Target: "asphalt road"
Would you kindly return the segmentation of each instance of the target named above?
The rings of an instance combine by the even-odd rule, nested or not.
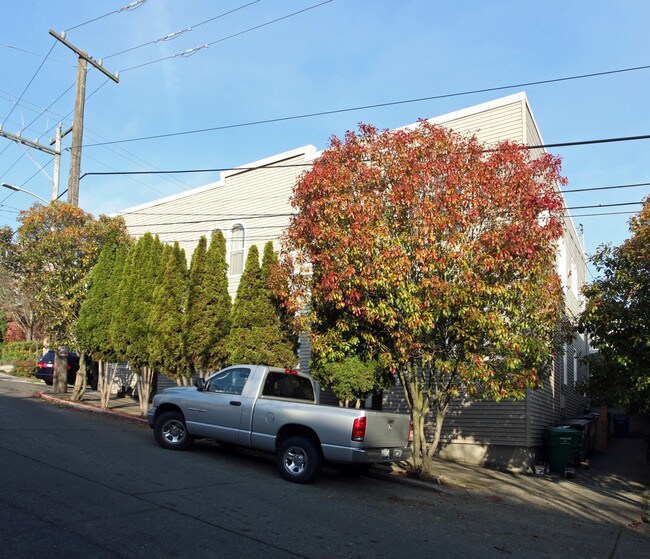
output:
[[[2,376],[0,386],[0,558],[159,558],[298,557],[317,558],[348,557],[475,557],[632,558],[649,556],[650,540],[631,531],[598,522],[590,523],[575,517],[531,505],[444,494],[365,477],[350,480],[326,469],[316,483],[304,487],[281,480],[270,457],[222,448],[214,442],[199,442],[188,452],[165,451],[157,446],[149,429],[111,418],[62,408],[32,398],[35,385]]]

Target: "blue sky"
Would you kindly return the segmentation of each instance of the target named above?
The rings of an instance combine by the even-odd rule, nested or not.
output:
[[[77,57],[47,32],[67,30],[67,39],[96,59],[103,58],[106,70],[121,72],[118,85],[93,68],[88,73],[82,172],[230,168],[308,144],[324,149],[332,133],[340,136],[363,120],[382,128],[393,128],[525,90],[546,144],[650,134],[650,69],[355,111],[141,141],[120,141],[171,133],[232,125],[650,65],[649,33],[650,3],[644,0],[500,1],[333,0],[316,7],[323,0],[183,0],[146,0],[138,8],[120,11],[130,0],[93,2],[62,0],[3,2],[1,48],[0,117],[5,131],[48,145],[58,121],[71,125]],[[650,140],[643,140],[549,149],[562,158],[569,190],[650,182]],[[109,213],[214,181],[218,173],[197,174],[84,177],[80,185],[80,206],[94,214]],[[17,185],[49,199],[52,183],[36,164],[52,176],[52,157],[0,137],[0,181]],[[619,244],[628,236],[629,213],[596,214],[639,211],[640,205],[572,210],[577,228],[583,225],[587,254],[604,242]],[[568,207],[640,202],[650,191],[647,186],[566,194]],[[36,201],[30,196],[0,188],[0,223],[16,227],[17,212]],[[68,176],[68,151],[62,157],[61,181],[65,189]],[[172,40],[153,41],[186,28],[193,28]],[[191,56],[172,56],[208,44]]]

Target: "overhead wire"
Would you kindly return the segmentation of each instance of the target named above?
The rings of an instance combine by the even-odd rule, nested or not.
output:
[[[650,69],[650,65],[645,65],[620,69],[589,73],[550,79],[525,82],[515,84],[463,91],[395,101],[356,106],[352,107],[320,111],[297,115],[273,118],[191,130],[152,135],[112,141],[111,143],[123,143],[156,139],[245,127],[317,117],[378,108],[449,98],[465,96],[481,93],[513,89],[573,80],[583,79]],[[104,144],[88,144],[83,147],[92,147]]]
[[[22,99],[22,98],[37,76],[53,50],[56,45],[58,41],[55,40],[50,49],[46,55],[41,62],[39,66],[18,98],[19,103]],[[2,127],[4,125],[15,109],[16,105],[14,104],[2,123]]]
[[[623,212],[607,212],[597,213],[583,214],[573,215],[570,217],[576,218],[601,216],[620,215],[634,215],[638,213],[639,212],[635,212],[625,211]]]
[[[27,129],[46,113],[68,92],[76,85],[73,82],[69,87],[45,108],[40,108],[40,113],[30,123],[23,127],[23,130]],[[129,152],[120,146],[104,146],[109,150],[137,164],[138,162],[128,155],[134,155]],[[64,122],[73,114],[74,109],[65,115],[59,115],[52,113],[53,117],[56,117],[57,122],[47,130],[45,131],[44,135],[48,134],[58,126],[58,122]],[[184,181],[175,178],[173,179],[165,179],[184,190],[191,188]],[[99,90],[107,84],[110,80],[108,78],[86,97],[86,101],[93,97]],[[166,194],[159,190],[141,181],[131,179],[161,194]],[[24,152],[5,172],[5,174],[15,166],[25,156]],[[86,133],[92,137],[94,134],[89,129],[85,128]],[[8,148],[12,144],[8,144],[0,153],[1,156]],[[151,167],[155,167],[141,158],[138,158],[143,162]],[[88,158],[101,163],[99,160],[91,157],[86,154]],[[118,153],[116,150],[126,153],[127,155]],[[32,179],[32,175],[25,183]],[[18,100],[15,104],[19,105]]]
[[[644,182],[642,183],[637,183],[618,185],[607,186],[597,187],[581,188],[573,189],[563,189],[562,193],[566,194],[567,193],[592,192],[592,191],[607,190],[617,189],[630,188],[645,186],[650,186],[650,182]]]
[[[246,171],[262,169],[268,169],[298,167],[307,167],[313,165],[313,163],[301,163],[297,164],[280,164],[278,165],[268,164],[256,166],[224,167],[195,169],[175,170],[163,170],[156,172],[159,174],[182,174],[233,171]],[[640,135],[638,136],[620,137],[577,141],[561,142],[548,144],[532,145],[521,145],[519,149],[531,150],[544,148],[577,146],[621,142],[644,140],[650,139],[650,135]],[[130,175],[143,174],[155,174],[150,171],[120,171],[115,173],[107,172],[87,172],[82,175],[82,178],[86,176],[96,176],[116,174]],[[120,142],[109,142],[105,143],[88,144],[83,147],[102,146]],[[494,151],[499,148],[488,148],[483,151]],[[563,192],[567,193],[572,191],[568,190]],[[644,183],[638,185],[641,186],[646,184]],[[622,188],[622,186],[615,188]]]
[[[224,17],[261,1],[262,0],[255,0],[208,19],[192,25],[187,28],[169,34],[164,37],[152,40],[142,44],[132,47],[104,57],[103,60],[106,60],[156,43],[174,39],[183,34],[217,19]]]
[[[247,126],[269,122],[275,122],[279,120],[283,120],[308,117],[363,109],[428,100],[490,91],[550,83],[582,78],[600,76],[625,72],[648,69],[650,66],[638,66],[638,67],[579,75],[575,76],[530,82],[508,86],[503,86],[496,88],[490,88],[437,96],[386,103],[323,112],[271,120],[220,127],[155,136],[118,141],[93,144],[88,144],[87,147],[94,146],[114,144],[140,140],[179,135],[243,126]],[[591,140],[575,142],[568,142],[553,144],[547,144],[536,146],[527,146],[528,149],[553,147],[561,147],[594,144],[599,143],[640,140],[650,138],[650,135],[619,138],[612,138],[597,140]],[[134,173],[135,172],[119,172],[115,174],[170,174],[186,172],[194,172],[192,173],[231,170],[248,170],[245,168],[237,168],[199,169],[183,171],[146,171]],[[220,39],[208,44],[214,44],[222,41],[270,24],[314,8],[332,1],[332,0],[315,5],[300,11],[249,29],[222,39]],[[639,183],[636,185],[622,185],[610,187],[604,187],[589,189],[565,190],[565,193],[582,191],[599,190],[603,190],[611,188],[623,188],[635,186],[644,186],[649,183]],[[140,4],[147,0],[140,0],[140,2],[135,2],[126,7],[93,19],[68,29],[71,30],[101,18],[126,9],[136,4]],[[599,206],[580,206],[575,208],[578,209],[592,207],[606,207],[610,205],[601,205]],[[222,14],[198,24],[195,27],[224,15]],[[91,173],[93,172],[82,175],[97,175],[104,174],[109,175],[115,173]],[[37,71],[38,72],[54,47],[54,44],[48,54]],[[103,83],[89,97],[93,95],[109,81]],[[69,88],[50,105],[50,107],[67,92]],[[236,9],[240,9],[257,2],[252,2]],[[35,77],[34,76],[21,96],[23,95]],[[265,166],[269,169],[277,166]],[[253,167],[248,169],[255,169],[261,167]],[[622,204],[612,204],[615,205],[624,205]]]
[[[293,212],[282,212],[280,213],[272,213],[266,214],[262,213],[254,214],[221,214],[217,213],[209,215],[205,213],[206,218],[193,220],[181,221],[158,222],[156,223],[149,222],[143,223],[129,223],[129,227],[145,227],[167,225],[194,225],[202,223],[212,223],[216,221],[227,221],[239,219],[244,221],[249,220],[289,217],[296,214]],[[586,209],[603,208],[636,205],[642,205],[642,202],[631,202],[607,204],[596,204],[590,205],[568,207],[564,210]],[[141,212],[133,212],[131,215],[139,217],[169,216],[188,215],[186,214],[179,214],[175,212],[166,214],[160,214]],[[118,213],[117,215],[124,216],[129,214]],[[271,228],[276,226],[266,226]]]
[[[188,50],[182,53],[167,56],[120,70],[120,73],[124,73],[136,69],[154,64],[177,57],[202,48],[206,48],[210,46],[233,38],[244,34],[278,22],[287,19],[329,3],[334,0],[327,0],[300,10],[255,26],[225,37]]]
[[[128,5],[100,16],[95,17],[89,20],[66,29],[66,32],[74,30],[86,25],[115,14],[127,11],[132,11],[137,8],[138,8],[148,0],[136,0]]]

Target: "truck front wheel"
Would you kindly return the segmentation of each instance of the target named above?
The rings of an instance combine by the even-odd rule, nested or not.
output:
[[[307,483],[313,480],[318,474],[322,466],[322,456],[319,448],[312,440],[298,436],[296,437],[290,437],[283,441],[279,448],[276,458],[278,468],[283,478],[294,483]]]
[[[161,414],[154,422],[154,436],[159,445],[164,448],[174,450],[186,450],[192,443],[194,438],[187,431],[186,425],[182,414],[174,411],[168,411]]]

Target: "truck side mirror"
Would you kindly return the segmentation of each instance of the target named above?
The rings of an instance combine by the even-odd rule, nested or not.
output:
[[[198,391],[203,391],[205,388],[205,383],[204,379],[200,378],[197,378],[194,382],[194,386],[196,387]]]

